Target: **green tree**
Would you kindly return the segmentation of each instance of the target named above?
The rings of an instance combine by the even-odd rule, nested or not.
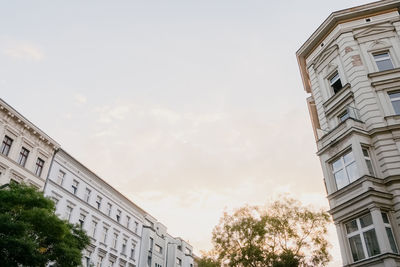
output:
[[[326,238],[327,230],[327,226],[330,221],[330,217],[328,213],[324,211],[315,211],[303,206],[298,201],[291,199],[285,198],[280,201],[276,201],[270,205],[263,207],[256,207],[246,206],[236,210],[231,215],[225,212],[218,225],[214,228],[212,238],[214,246],[214,251],[218,256],[218,260],[230,266],[273,267],[322,266],[326,266],[330,259],[328,251],[329,244]]]
[[[80,266],[82,255],[81,251],[90,243],[89,237],[85,233],[78,225],[73,225],[58,218],[54,213],[54,203],[49,199],[44,197],[42,193],[35,190],[34,188],[23,185],[12,184],[7,188],[0,190],[0,266],[45,266],[50,263],[53,266]]]

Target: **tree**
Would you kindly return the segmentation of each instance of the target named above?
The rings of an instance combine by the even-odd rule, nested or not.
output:
[[[212,238],[214,246],[214,251],[218,256],[218,260],[229,266],[276,267],[319,266],[326,266],[330,259],[328,251],[329,244],[326,239],[327,230],[327,226],[330,221],[330,217],[328,213],[324,211],[314,211],[301,205],[301,203],[293,199],[284,198],[283,200],[274,202],[270,205],[264,207],[246,206],[238,209],[231,214],[225,212],[218,225],[214,228]]]
[[[198,267],[220,267],[221,265],[221,264],[217,258],[217,255],[213,254],[214,251],[211,251],[207,253],[206,252],[202,252],[202,257],[198,258],[196,256],[195,260],[198,265]]]
[[[85,233],[78,225],[73,225],[58,218],[54,213],[55,208],[53,201],[45,197],[33,188],[25,185],[11,184],[8,188],[0,190],[0,266],[48,266],[80,266],[82,255],[81,251],[90,243],[89,237]]]

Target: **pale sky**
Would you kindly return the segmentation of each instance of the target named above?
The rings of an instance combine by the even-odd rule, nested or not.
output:
[[[315,144],[305,100],[307,96],[303,89],[294,53],[331,12],[369,2],[342,0],[331,1],[311,0],[295,1],[240,0],[156,1],[2,1],[0,11],[0,87],[1,97],[58,142],[72,155],[167,226],[170,233],[189,241],[197,251],[211,249],[211,232],[224,211],[248,204],[261,205],[285,192],[315,207],[328,207]],[[330,266],[338,266],[340,262],[336,233],[332,232],[330,236],[334,261]]]

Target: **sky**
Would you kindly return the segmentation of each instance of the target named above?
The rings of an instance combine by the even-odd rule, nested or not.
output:
[[[331,12],[370,2],[342,0],[332,1],[309,0],[297,1],[239,0],[165,1],[0,1],[0,97],[7,102],[58,142],[67,151],[101,177],[167,226],[172,235],[181,237],[193,244],[195,253],[211,248],[211,232],[223,213],[245,205],[261,205],[285,195],[290,195],[313,207],[328,209],[323,180],[308,112],[295,54],[298,49]],[[329,240],[332,244],[333,266],[340,266],[340,256],[336,234],[332,225]]]

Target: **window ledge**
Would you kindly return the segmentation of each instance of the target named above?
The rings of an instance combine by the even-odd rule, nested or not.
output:
[[[341,97],[340,96],[344,94],[345,91],[349,91],[346,89],[348,89],[352,86],[348,83],[344,85],[340,91],[332,96],[327,100],[323,103],[323,106],[326,108],[328,108],[329,105],[337,99]]]
[[[355,267],[370,266],[369,264],[373,263],[382,262],[386,259],[390,258],[398,260],[400,260],[400,255],[393,253],[383,253],[385,254],[380,254],[367,259],[361,260],[354,263],[344,265],[344,267]]]
[[[370,79],[371,78],[382,76],[388,74],[396,73],[400,72],[400,68],[396,68],[392,69],[383,71],[381,71],[370,73],[367,75]]]

